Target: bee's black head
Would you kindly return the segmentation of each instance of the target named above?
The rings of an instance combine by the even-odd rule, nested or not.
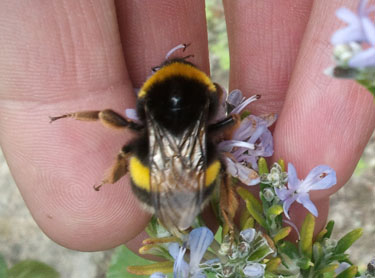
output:
[[[209,101],[209,93],[205,85],[187,78],[178,76],[160,83],[154,84],[146,96],[144,105],[146,105],[149,112],[158,123],[172,132],[177,134],[181,132],[198,121],[202,112],[207,113],[204,109]]]

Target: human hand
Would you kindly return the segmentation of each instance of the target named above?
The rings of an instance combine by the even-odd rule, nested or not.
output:
[[[62,121],[51,126],[48,122],[48,116],[89,109],[111,108],[119,112],[136,105],[132,87],[139,87],[149,74],[151,67],[160,64],[166,52],[178,43],[191,42],[189,53],[194,53],[193,63],[207,72],[209,68],[204,3],[199,0],[175,2],[171,1],[118,1],[116,5],[107,1],[94,3],[82,0],[51,3],[40,1],[17,3],[2,0],[0,7],[2,30],[0,60],[2,90],[0,94],[0,141],[14,177],[34,218],[47,235],[66,247],[82,250],[99,250],[116,246],[137,236],[148,222],[149,216],[141,210],[130,189],[128,178],[123,178],[117,184],[103,187],[99,193],[92,190],[92,185],[98,183],[120,149],[130,138],[131,134],[107,130],[98,124],[69,121]],[[281,157],[295,165],[301,179],[317,164],[326,164],[337,170],[338,186],[311,196],[319,211],[318,228],[325,224],[329,196],[345,183],[350,176],[375,125],[375,113],[371,96],[352,81],[335,80],[323,75],[322,71],[330,64],[331,48],[329,38],[340,22],[334,17],[334,10],[341,6],[355,8],[356,3],[348,0],[333,3],[321,0],[315,1],[288,0],[280,2],[269,1],[225,0],[231,57],[231,89],[238,88],[248,95],[259,94],[263,97],[251,108],[254,114],[274,112],[280,115],[274,132],[275,159]],[[293,205],[290,212],[293,221],[298,222],[306,212],[297,205]]]

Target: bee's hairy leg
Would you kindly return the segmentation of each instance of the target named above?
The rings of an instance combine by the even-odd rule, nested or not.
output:
[[[233,114],[223,119],[218,122],[208,125],[208,127],[207,129],[209,133],[212,133],[219,132],[226,129],[230,127],[236,126],[240,121],[240,116],[237,114]]]
[[[113,128],[120,129],[125,128],[129,128],[133,130],[142,130],[143,126],[127,119],[126,119],[119,114],[114,111],[110,109],[106,109],[101,111],[83,111],[72,113],[65,114],[60,116],[50,117],[50,122],[53,122],[59,119],[66,118],[73,118],[77,120],[84,121],[100,121],[104,125]]]
[[[238,201],[233,187],[230,183],[230,177],[225,173],[223,173],[223,178],[221,183],[220,194],[220,206],[221,214],[223,218],[224,222],[224,227],[227,226],[228,228],[228,233],[231,239],[231,241],[234,240],[234,219],[236,212],[238,208]]]
[[[122,149],[118,155],[117,154],[116,160],[112,167],[110,168],[102,181],[99,185],[94,185],[94,189],[97,191],[105,184],[113,184],[119,180],[121,178],[128,172],[128,168],[129,160],[131,153],[129,146],[125,145]]]

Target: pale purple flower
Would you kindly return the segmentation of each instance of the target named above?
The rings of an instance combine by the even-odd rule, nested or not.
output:
[[[335,274],[338,275],[344,271],[351,266],[349,263],[345,262],[341,262],[338,267],[334,270]]]
[[[167,275],[163,273],[159,272],[157,272],[153,273],[150,277],[151,278],[167,278]]]
[[[226,159],[228,171],[233,177],[237,177],[244,183],[248,185],[253,185],[259,183],[259,177],[253,169],[257,170],[257,161],[259,157],[270,157],[273,153],[273,140],[272,135],[268,128],[268,126],[274,122],[268,122],[266,119],[251,115],[241,121],[240,125],[233,135],[232,139],[223,141],[218,144],[218,147],[221,152],[227,153]]]
[[[137,114],[136,109],[130,108],[125,110],[125,114],[127,118],[136,122],[139,122],[139,118]]]
[[[358,6],[357,14],[344,7],[340,8],[336,12],[337,17],[346,22],[348,26],[335,32],[331,39],[331,43],[335,45],[343,44],[347,44],[355,42],[360,43],[365,43],[371,46],[363,50],[358,53],[352,53],[355,55],[349,60],[348,65],[352,67],[362,68],[367,67],[375,67],[375,22],[370,19],[369,14],[375,11],[375,7],[373,6],[367,7],[367,0],[361,0]]]
[[[259,175],[254,170],[257,170],[257,161],[260,156],[267,157],[273,155],[273,140],[271,132],[267,128],[273,124],[276,119],[275,115],[260,117],[250,115],[241,121],[240,125],[234,133],[231,140],[224,140],[218,144],[218,149],[226,155],[227,170],[232,176],[237,178],[243,183],[247,185],[257,185],[260,181]],[[245,98],[240,90],[233,90],[229,95],[227,101],[227,105],[230,110],[230,114],[238,114],[242,112],[245,107],[259,98],[258,94],[249,98]]]
[[[318,211],[314,204],[310,201],[309,194],[310,191],[327,189],[331,187],[336,184],[336,174],[334,170],[328,166],[322,165],[316,167],[310,171],[305,180],[300,180],[298,179],[295,167],[290,163],[288,165],[288,187],[279,188],[275,188],[275,191],[280,200],[283,202],[283,209],[285,214],[288,219],[290,218],[288,212],[291,205],[293,203],[296,201],[301,204],[315,216],[318,217]]]
[[[260,98],[260,96],[258,95],[254,95],[249,98],[244,97],[242,93],[239,89],[234,89],[229,95],[227,99],[227,104],[231,109],[230,114],[238,114],[243,111],[243,109],[249,105],[251,103]]]
[[[243,271],[245,277],[250,278],[260,278],[264,277],[266,265],[254,262],[248,262],[244,268]]]
[[[190,259],[188,263],[183,259],[187,249],[185,245],[180,247],[177,243],[173,243],[169,245],[169,252],[174,259],[174,278],[202,278],[206,277],[206,276],[200,266],[201,261],[208,248],[212,242],[214,237],[213,233],[209,229],[205,227],[201,227],[195,229],[190,232],[189,237],[187,244],[190,250]]]

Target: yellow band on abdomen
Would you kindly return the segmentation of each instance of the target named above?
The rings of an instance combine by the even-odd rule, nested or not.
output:
[[[129,169],[131,177],[136,186],[146,191],[150,192],[150,171],[148,167],[142,164],[142,163],[137,157],[133,156],[130,160],[129,165]],[[220,162],[217,160],[206,169],[205,184],[206,187],[211,185],[216,179],[219,173],[221,166]]]

